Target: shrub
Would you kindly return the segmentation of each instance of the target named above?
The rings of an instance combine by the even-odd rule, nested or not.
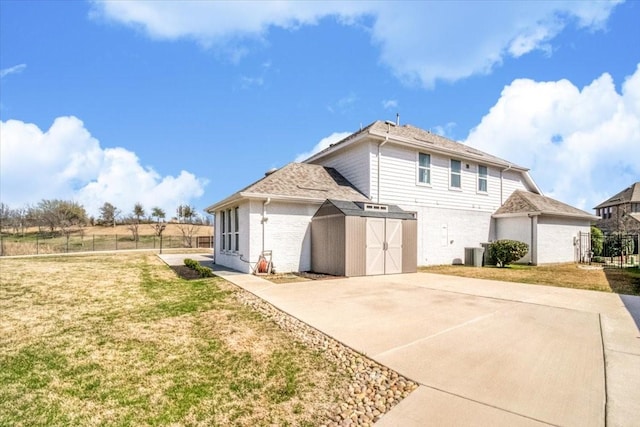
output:
[[[489,246],[490,259],[494,259],[498,267],[505,267],[509,264],[520,259],[525,256],[529,249],[528,244],[519,241],[504,239],[491,243]]]
[[[200,275],[200,277],[204,278],[208,277],[212,277],[214,276],[213,272],[211,268],[200,265],[200,263],[192,259],[186,258],[188,259],[184,259],[184,264],[191,269],[196,270]]]
[[[603,246],[604,240],[604,234],[600,229],[595,226],[591,226],[591,249],[594,256],[598,256],[602,255]]]

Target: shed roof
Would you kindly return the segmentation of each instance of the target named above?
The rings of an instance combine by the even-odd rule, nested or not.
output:
[[[327,199],[319,209],[315,216],[323,216],[327,209],[324,209],[328,206],[333,206],[336,210],[346,216],[374,217],[381,218],[408,219],[415,220],[415,213],[413,212],[406,211],[395,205],[379,204],[370,202],[350,201],[331,199]],[[365,209],[365,205],[382,206],[386,207],[386,211],[380,210],[373,210]]]
[[[586,212],[551,198],[537,194],[520,190],[516,190],[494,214],[493,217],[500,217],[524,215],[548,215],[570,217],[597,220],[597,217]]]
[[[299,163],[290,163],[275,171],[267,174],[262,178],[219,202],[218,202],[205,209],[210,212],[242,198],[267,198],[300,201],[321,202],[329,198],[333,198],[360,201],[370,201],[364,195],[335,169],[319,165]]]
[[[601,203],[594,208],[595,209],[612,206],[633,202],[636,203],[640,203],[640,182],[636,182],[627,188]]]

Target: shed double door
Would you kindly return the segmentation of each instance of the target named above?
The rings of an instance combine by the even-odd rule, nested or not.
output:
[[[402,272],[402,220],[385,218],[366,218],[366,264],[365,274],[370,275],[393,274]]]

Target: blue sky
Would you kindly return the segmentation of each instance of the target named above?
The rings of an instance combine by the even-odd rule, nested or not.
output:
[[[189,203],[201,209],[261,177],[266,170],[291,162],[375,120],[395,119],[445,135],[527,167],[544,194],[587,210],[640,178],[640,2],[234,2],[22,1],[0,0],[0,179],[0,200],[16,208],[48,197],[79,200],[93,214],[107,200],[127,214],[138,200],[147,208],[159,205],[172,214],[179,203]]]

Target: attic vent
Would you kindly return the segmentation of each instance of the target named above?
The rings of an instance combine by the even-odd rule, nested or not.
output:
[[[367,211],[388,212],[388,206],[384,205],[370,204],[364,204],[364,210]]]
[[[270,175],[277,171],[279,169],[275,168],[273,168],[269,169],[269,170],[265,172],[265,177]]]

